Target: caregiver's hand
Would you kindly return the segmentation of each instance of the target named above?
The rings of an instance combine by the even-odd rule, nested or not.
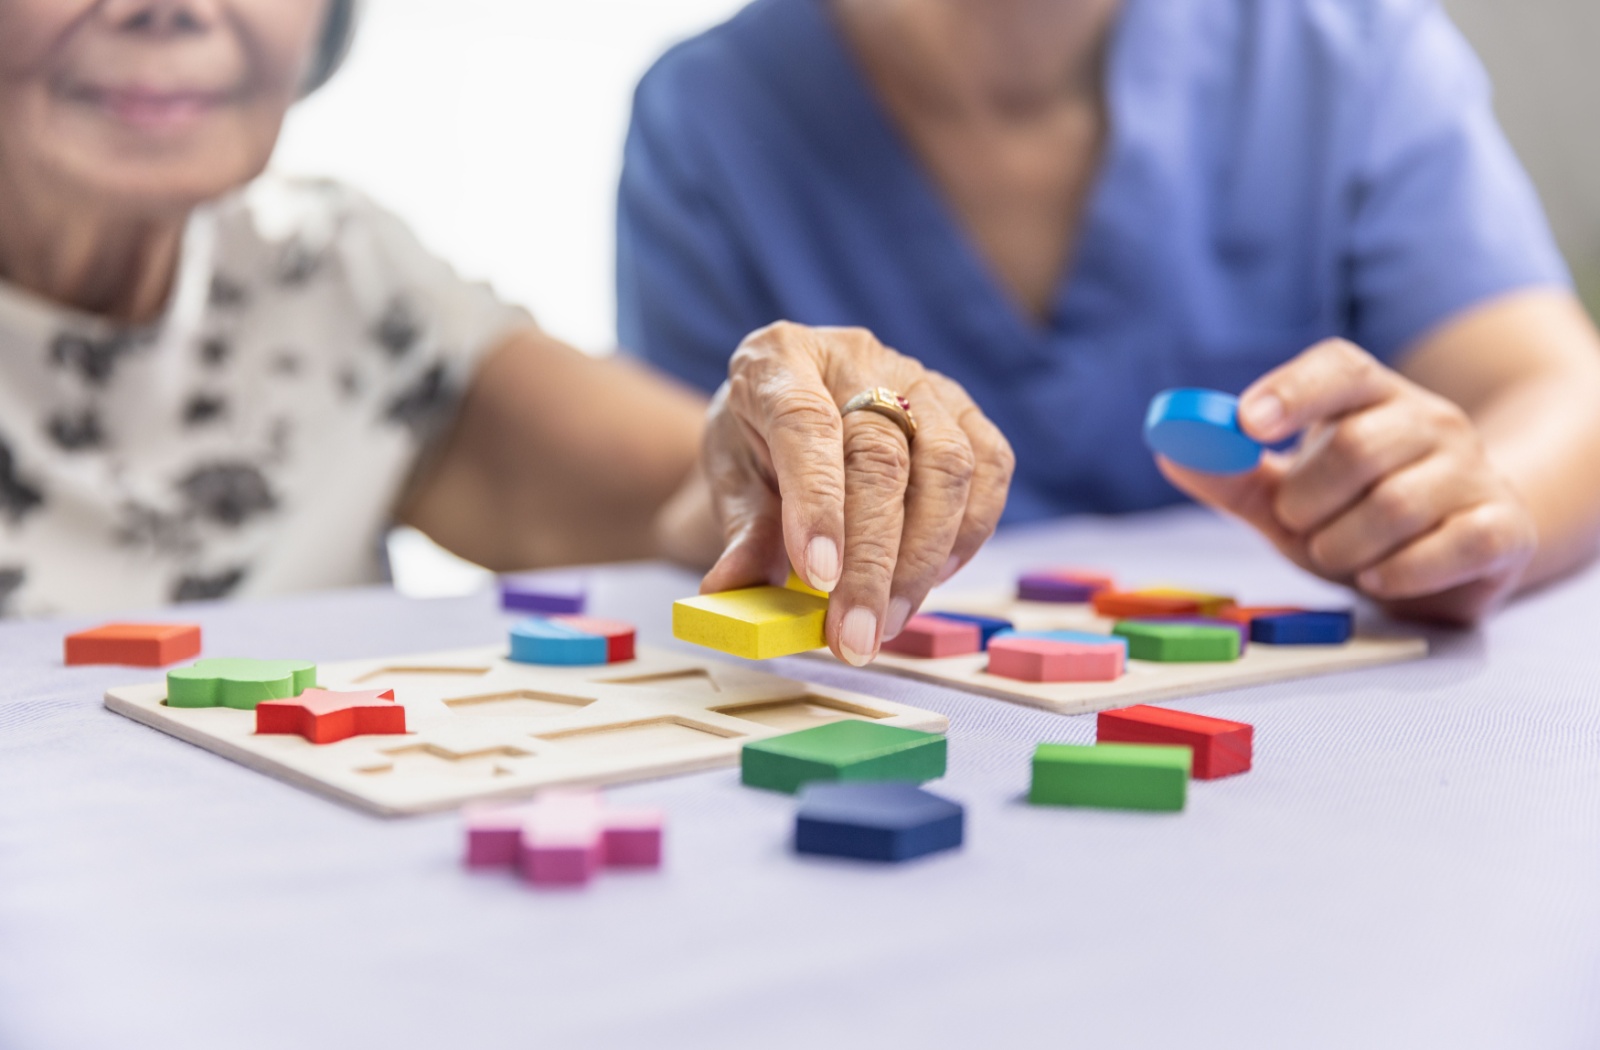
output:
[[[831,596],[826,628],[829,645],[840,658],[860,666],[875,656],[883,639],[897,635],[931,588],[964,565],[994,531],[1004,506],[1014,462],[1008,442],[956,383],[881,345],[869,332],[858,329],[823,329],[778,322],[747,337],[730,361],[730,374],[710,406],[703,462],[725,549],[702,583],[704,593],[781,580],[791,564],[808,583]],[[895,421],[874,411],[839,412],[852,397],[876,387],[889,388],[909,400],[917,434],[909,441]]]
[[[1201,474],[1161,459],[1164,475],[1190,495],[1251,523],[1297,564],[1328,579],[1353,586],[1398,614],[1462,622],[1473,622],[1516,588],[1538,547],[1537,524],[1519,496],[1491,464],[1475,425],[1457,405],[1416,385],[1348,342],[1330,339],[1256,381],[1241,397],[1239,416],[1244,431],[1268,445],[1303,431],[1299,451],[1284,456],[1268,452],[1257,470],[1230,478]]]

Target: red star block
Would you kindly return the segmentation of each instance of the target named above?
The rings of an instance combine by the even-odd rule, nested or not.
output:
[[[297,734],[314,744],[331,743],[357,735],[374,734],[402,734],[406,732],[405,707],[395,702],[393,690],[375,691],[338,692],[312,688],[305,690],[298,698],[263,701],[256,706],[256,733],[261,734]]]
[[[201,628],[196,625],[161,623],[114,623],[69,635],[65,639],[65,661],[66,665],[115,664],[149,667],[161,667],[198,655],[201,649]]]

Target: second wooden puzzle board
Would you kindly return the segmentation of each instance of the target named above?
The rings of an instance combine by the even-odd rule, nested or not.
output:
[[[164,681],[109,690],[104,703],[114,711],[268,774],[381,814],[401,814],[449,808],[476,798],[521,796],[545,786],[606,784],[735,765],[744,742],[851,717],[941,733],[949,724],[943,715],[821,686],[813,686],[728,663],[694,660],[645,648],[631,661],[584,667],[538,666],[508,661],[504,645],[483,648],[318,666],[318,684],[328,690],[392,690],[406,709],[408,734],[360,736],[317,746],[296,735],[256,735],[254,712],[221,707],[168,708]]]
[[[937,659],[918,658],[884,652],[870,665],[902,675],[1067,714],[1079,714],[1422,658],[1428,653],[1425,639],[1409,637],[1376,637],[1359,634],[1343,645],[1324,646],[1272,646],[1252,643],[1238,661],[1215,663],[1157,663],[1129,659],[1126,674],[1113,682],[1035,683],[987,674],[987,653]],[[1113,621],[1096,616],[1089,605],[1019,601],[1006,593],[952,596],[930,604],[928,611],[961,612],[1009,619],[1019,631],[1080,630],[1109,633]]]

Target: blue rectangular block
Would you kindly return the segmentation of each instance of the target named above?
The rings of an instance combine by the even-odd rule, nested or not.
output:
[[[1002,632],[997,636],[1056,641],[1078,644],[1112,644],[1120,646],[1125,654],[1128,647],[1127,639],[1117,635],[1102,634],[1086,631],[1061,630],[1023,631],[1010,630]]]
[[[951,621],[976,624],[980,629],[982,646],[986,649],[994,636],[1000,632],[1014,629],[1012,622],[1003,619],[970,614],[965,614],[950,612],[931,612],[926,614]]]
[[[1341,645],[1349,640],[1353,632],[1353,617],[1349,611],[1304,611],[1259,617],[1252,620],[1250,626],[1250,639],[1257,643],[1271,645]]]

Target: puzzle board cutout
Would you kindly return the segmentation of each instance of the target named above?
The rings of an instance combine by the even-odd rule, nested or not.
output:
[[[221,707],[172,708],[165,705],[166,681],[111,689],[104,700],[109,709],[264,773],[370,811],[392,815],[441,810],[479,798],[512,798],[553,786],[596,786],[737,765],[743,743],[850,717],[939,733],[949,727],[945,715],[719,662],[697,660],[643,647],[632,661],[582,667],[537,666],[509,661],[505,646],[319,665],[318,684],[330,690],[392,690],[406,709],[408,734],[359,736],[320,746],[294,735],[256,735],[254,712]]]
[[[1423,658],[1428,650],[1426,639],[1411,637],[1380,637],[1358,634],[1347,643],[1335,646],[1273,646],[1252,642],[1239,660],[1219,663],[1158,663],[1129,659],[1126,673],[1118,680],[1103,682],[1035,683],[987,674],[988,653],[929,659],[884,652],[868,667],[1065,714],[1079,714]],[[1109,633],[1114,621],[1096,616],[1091,605],[1019,601],[1008,592],[946,597],[929,605],[926,611],[957,612],[1007,618],[1020,631],[1079,630]]]

